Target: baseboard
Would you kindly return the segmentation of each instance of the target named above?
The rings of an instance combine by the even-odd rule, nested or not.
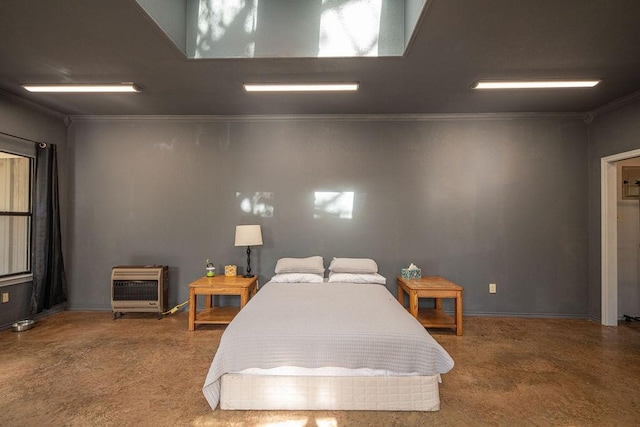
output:
[[[544,318],[573,319],[590,320],[599,322],[599,320],[593,318],[586,314],[547,313],[543,313],[499,312],[472,312],[464,311],[463,316],[466,317],[482,317],[529,318]],[[54,314],[63,310],[70,311],[88,311],[95,312],[100,311],[109,312],[113,311],[111,307],[81,306],[63,306],[55,311],[52,310],[56,309],[48,310],[46,315]],[[445,310],[445,314],[454,315],[453,311]],[[42,316],[44,312],[37,315]]]
[[[519,317],[524,318],[547,318],[572,319],[591,320],[589,315],[585,314],[576,314],[554,313],[526,313],[510,312],[506,313],[494,312],[468,312],[467,311],[463,312],[463,317],[511,317],[515,318]],[[448,314],[453,315],[453,312],[448,312]]]
[[[100,311],[111,312],[113,311],[111,306],[104,307],[100,306],[101,307],[91,306],[71,306],[66,308],[66,311],[90,311],[95,312]]]
[[[36,321],[43,318],[56,314],[65,310],[66,309],[65,304],[60,304],[55,306],[50,309],[44,310],[40,313],[33,315],[26,316],[26,317]],[[8,323],[0,325],[0,331],[5,330],[10,328],[15,321],[13,321]]]

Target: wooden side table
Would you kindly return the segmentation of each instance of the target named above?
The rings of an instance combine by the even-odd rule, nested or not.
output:
[[[425,328],[450,328],[455,330],[458,336],[463,335],[462,312],[462,297],[463,287],[439,276],[429,276],[418,279],[405,279],[400,276],[397,277],[398,291],[397,297],[400,304],[404,306],[404,292],[409,296],[409,311]],[[455,313],[453,318],[447,314],[442,309],[442,298],[455,298]],[[418,310],[418,302],[419,298],[435,298],[435,308]]]
[[[247,303],[252,296],[256,294],[257,290],[257,276],[250,278],[245,278],[241,276],[237,276],[229,277],[221,275],[212,277],[202,277],[195,281],[189,284],[189,322],[188,326],[190,331],[195,330],[196,324],[229,324],[235,316]],[[239,295],[241,299],[240,303],[240,307],[213,307],[213,295]],[[205,309],[197,313],[197,295],[205,295]]]

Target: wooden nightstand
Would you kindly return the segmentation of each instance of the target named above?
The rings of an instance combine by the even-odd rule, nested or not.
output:
[[[188,326],[190,331],[195,330],[195,324],[229,324],[235,316],[246,304],[249,300],[257,291],[257,276],[250,278],[245,278],[241,276],[237,276],[229,277],[221,275],[212,277],[203,277],[189,284],[189,322]],[[214,295],[239,295],[241,299],[240,303],[240,307],[214,307],[212,303]],[[197,295],[205,295],[205,309],[197,313]]]
[[[462,324],[462,287],[446,279],[436,276],[429,276],[418,279],[405,279],[400,276],[397,277],[398,291],[397,297],[400,304],[404,306],[404,293],[406,292],[409,296],[409,311],[421,324],[427,328],[450,328],[455,330],[457,335],[462,335],[463,331]],[[442,311],[442,298],[455,298],[455,313],[453,318]],[[435,298],[435,308],[418,310],[418,298]]]

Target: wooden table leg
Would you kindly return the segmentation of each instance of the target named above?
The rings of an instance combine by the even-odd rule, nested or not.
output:
[[[196,306],[196,302],[197,302],[196,298],[195,289],[191,288],[190,290],[189,297],[189,318],[188,327],[189,331],[194,331],[195,329]]]
[[[410,311],[411,315],[417,319],[418,313],[418,299],[417,292],[412,291],[409,293],[410,301]]]
[[[462,300],[462,292],[457,292],[456,300],[455,305],[456,330],[456,335],[460,336],[463,335],[463,331]]]
[[[404,291],[401,285],[398,284],[397,289],[397,298],[399,303],[404,307]]]
[[[247,303],[249,299],[249,291],[246,287],[245,289],[243,289],[240,295],[241,298],[240,305],[241,310]]]

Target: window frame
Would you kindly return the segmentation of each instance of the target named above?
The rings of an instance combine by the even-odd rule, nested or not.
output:
[[[28,212],[15,211],[0,211],[0,216],[25,217],[29,217],[27,247],[26,251],[27,261],[27,270],[23,271],[6,274],[0,274],[0,287],[9,286],[26,282],[33,280],[33,259],[32,259],[34,214],[35,182],[36,144],[32,141],[27,140],[2,133],[0,133],[0,152],[25,158],[29,160],[29,168],[28,177],[29,181],[28,190]]]

